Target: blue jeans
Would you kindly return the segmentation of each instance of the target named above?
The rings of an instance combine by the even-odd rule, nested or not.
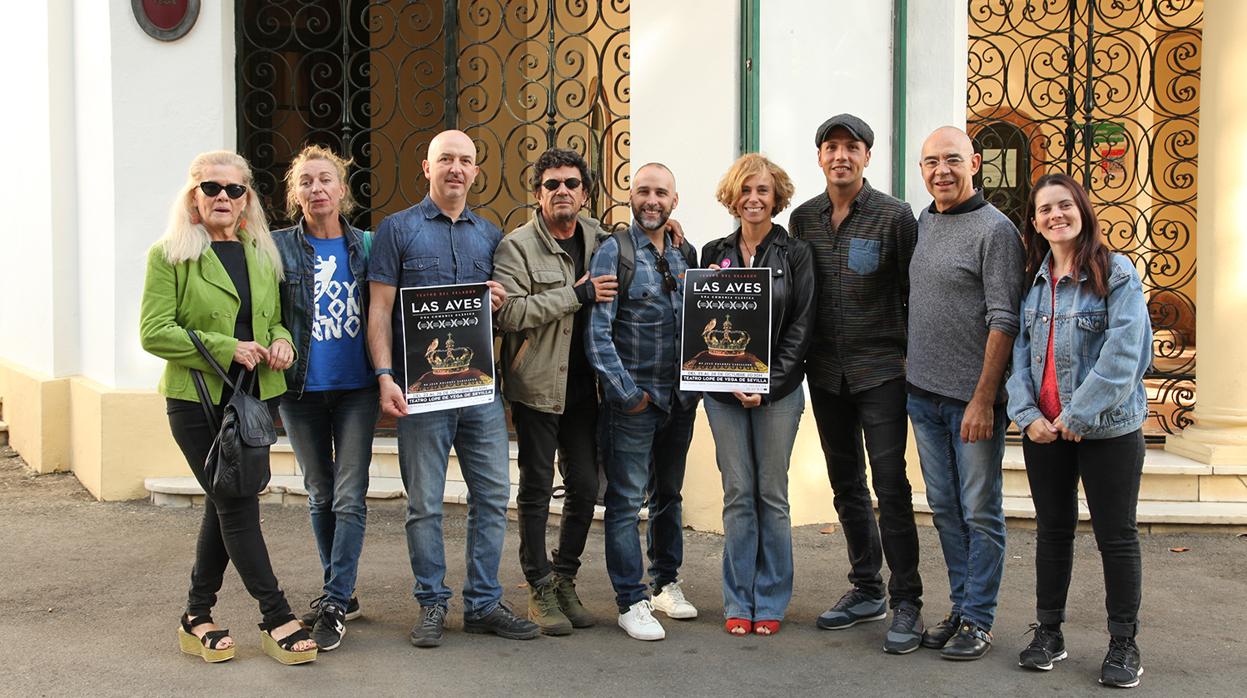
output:
[[[805,402],[803,390],[799,387],[790,394],[773,403],[747,409],[736,403],[723,403],[708,397],[704,402],[716,449],[716,456],[724,491],[724,521],[723,588],[725,617],[755,620],[782,620],[791,597],[793,582],[792,540],[788,496],[788,472],[791,454]]]
[[[353,594],[365,535],[366,515],[365,497],[368,486],[374,429],[378,414],[378,389],[375,385],[358,389],[303,392],[302,398],[284,397],[279,407],[283,424],[303,473],[312,528],[323,570],[323,592],[327,599],[344,608]]]
[[[647,554],[650,561],[649,574],[655,590],[676,581],[682,560],[682,488],[688,447],[692,436],[697,407],[682,409],[677,406],[668,414],[651,406],[639,414],[629,415],[612,406],[604,410],[603,449],[607,482],[605,497],[605,527],[607,571],[616,594],[617,605],[621,612],[648,596],[643,582],[643,563],[639,540],[639,511],[648,498]]]
[[[960,401],[909,394],[907,408],[913,425],[926,491],[948,570],[952,612],[986,629],[993,625],[1004,562],[1006,533],[1002,497],[1002,465],[1007,418],[1004,404],[994,407],[993,435],[990,439],[964,444],[959,436],[966,404]]]
[[[398,420],[399,463],[408,501],[405,526],[411,567],[415,581],[413,593],[421,606],[447,606],[452,593],[445,583],[446,568],[442,524],[445,481],[450,450],[453,446],[469,492],[465,557],[467,565],[463,594],[465,617],[474,619],[491,613],[503,597],[498,575],[506,527],[506,510],[509,497],[508,438],[502,401],[498,396],[489,404],[404,416]]]

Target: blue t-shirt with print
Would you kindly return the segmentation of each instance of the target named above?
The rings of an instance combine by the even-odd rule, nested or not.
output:
[[[354,279],[348,261],[348,248],[345,236],[329,239],[321,239],[309,235],[305,238],[313,247],[316,259],[314,269],[314,316],[312,324],[312,337],[305,390],[313,391],[357,389],[371,385],[375,382],[367,360],[359,284],[361,280]]]

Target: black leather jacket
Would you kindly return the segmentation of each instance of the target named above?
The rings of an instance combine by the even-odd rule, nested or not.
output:
[[[815,295],[815,279],[812,250],[808,243],[792,237],[782,226],[775,223],[771,240],[765,247],[760,259],[755,260],[754,267],[768,267],[772,269],[772,344],[770,373],[771,383],[770,393],[763,396],[763,404],[777,401],[799,388],[804,377],[804,359],[813,335]],[[737,244],[740,230],[704,245],[700,258],[702,265],[718,264],[725,258],[731,259],[733,267],[743,267]],[[738,402],[731,393],[707,393],[708,397],[724,402]]]

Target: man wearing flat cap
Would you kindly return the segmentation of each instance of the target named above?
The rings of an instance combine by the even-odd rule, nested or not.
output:
[[[791,233],[813,245],[818,283],[815,334],[806,362],[811,401],[834,495],[834,505],[847,542],[852,588],[816,621],[820,628],[836,630],[886,618],[889,606],[894,614],[883,644],[883,651],[902,655],[918,648],[924,627],[920,616],[922,585],[918,570],[918,543],[905,460],[907,432],[905,373],[908,268],[916,244],[917,224],[909,205],[871,187],[862,174],[870,161],[875,134],[867,123],[848,113],[826,119],[816,130],[817,159],[826,179],[826,190],[795,209],[790,218]],[[879,512],[877,523],[866,479],[866,453]],[[880,572],[886,558],[891,573],[886,589]]]

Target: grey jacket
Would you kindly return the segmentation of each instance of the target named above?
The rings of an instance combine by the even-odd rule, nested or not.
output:
[[[494,317],[498,330],[503,333],[501,362],[504,396],[540,412],[562,414],[565,407],[570,347],[575,313],[581,306],[573,289],[575,282],[573,261],[562,249],[547,230],[539,212],[535,212],[530,221],[504,237],[494,253],[493,279],[505,288],[507,299]],[[581,216],[579,221],[584,234],[586,268],[601,239],[608,235],[596,220]]]

